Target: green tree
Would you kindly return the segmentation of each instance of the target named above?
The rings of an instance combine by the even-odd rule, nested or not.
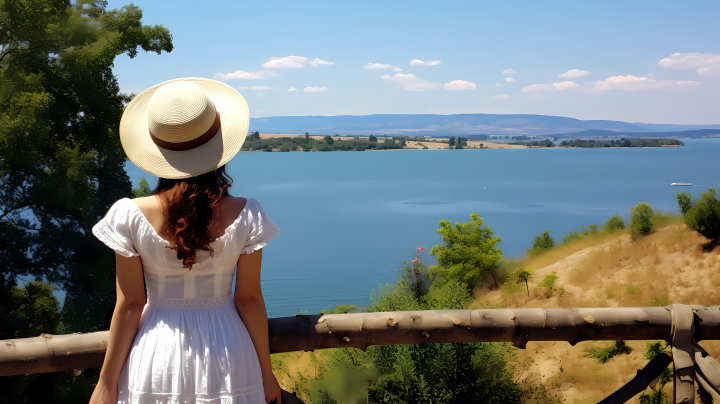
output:
[[[542,234],[537,236],[534,238],[532,248],[527,250],[528,255],[533,256],[538,256],[555,246],[555,242],[554,238],[550,237],[549,230],[545,230]]]
[[[696,231],[708,239],[715,244],[720,244],[720,201],[716,197],[717,194],[714,187],[710,187],[708,192],[702,192],[700,197],[695,200],[692,205],[685,214],[685,221],[689,228]]]
[[[452,147],[455,145],[455,137],[453,136],[449,138],[449,146]]]
[[[652,233],[654,228],[654,213],[650,204],[641,202],[636,206],[630,208],[631,216],[630,228],[632,240],[636,240],[642,236],[646,236]]]
[[[378,138],[373,135],[370,135],[369,137],[369,141],[372,142],[377,142]]]
[[[67,292],[61,315],[67,333],[107,329],[114,305],[114,253],[90,236],[92,227],[115,200],[131,195],[131,184],[124,168],[126,160],[118,136],[118,126],[124,106],[132,97],[121,93],[112,69],[115,57],[124,53],[133,59],[141,49],[158,53],[172,51],[172,39],[166,27],[142,25],[142,10],[132,4],[117,10],[105,10],[106,2],[81,0],[0,0],[0,160],[0,305],[0,313],[9,312],[13,301],[7,297],[22,278],[44,279]],[[11,384],[18,402],[58,402],[62,392],[76,391],[79,396],[69,402],[87,401],[96,372],[87,369],[79,377],[68,373],[35,375],[32,379],[10,377],[0,378],[0,390]]]
[[[329,145],[332,146],[334,143],[335,142],[333,138],[328,135],[327,134],[324,138],[325,142]]]
[[[434,246],[429,253],[436,257],[439,265],[430,268],[432,272],[447,279],[452,279],[462,283],[472,290],[488,276],[492,278],[497,288],[505,275],[499,271],[499,264],[503,257],[501,249],[495,245],[501,241],[499,236],[493,237],[493,232],[489,226],[483,226],[483,219],[475,212],[470,215],[471,220],[466,223],[457,223],[453,226],[448,220],[439,221],[440,228],[436,231],[442,235],[443,244]]]
[[[309,136],[310,136],[308,132],[306,132],[304,138],[305,136],[305,140],[309,140]]]
[[[681,210],[681,213],[684,215],[689,211],[692,206],[692,199],[691,194],[684,192],[677,192],[676,195],[678,206]]]
[[[620,215],[614,215],[604,223],[602,227],[607,233],[612,233],[616,230],[625,229],[625,224]]]
[[[146,197],[150,195],[152,191],[145,177],[141,177],[140,181],[139,182],[139,188],[132,189],[132,194],[134,198]]]
[[[514,275],[518,280],[519,281],[524,282],[526,285],[526,289],[528,297],[529,297],[529,288],[528,283],[531,279],[533,274],[532,270],[527,269],[523,268],[519,268],[515,271]]]
[[[37,282],[26,282],[25,287],[11,287],[10,296],[12,302],[4,313],[6,317],[0,324],[0,331],[8,338],[25,338],[38,336],[43,333],[54,334],[61,334],[65,332],[59,311],[59,302],[53,293],[54,287],[49,283]]]

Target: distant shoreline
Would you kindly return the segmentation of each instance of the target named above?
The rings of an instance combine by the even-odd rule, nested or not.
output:
[[[246,142],[241,151],[246,152],[297,152],[320,151],[363,151],[386,150],[446,150],[459,149],[457,145],[459,141],[463,149],[543,149],[560,148],[564,149],[585,148],[606,148],[681,147],[685,144],[675,139],[634,139],[604,140],[577,140],[564,141],[559,145],[555,145],[549,140],[525,142],[502,143],[479,140],[470,140],[460,137],[456,140],[452,137],[453,146],[450,139],[442,138],[379,137],[371,139],[367,137],[289,134],[277,134],[255,132],[248,135]]]

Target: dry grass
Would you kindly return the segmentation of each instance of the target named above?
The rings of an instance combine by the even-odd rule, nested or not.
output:
[[[674,303],[710,306],[720,304],[720,248],[705,253],[702,248],[708,241],[676,219],[668,222],[655,233],[633,243],[626,230],[589,236],[554,249],[539,257],[527,260],[523,265],[534,270],[529,298],[524,287],[505,286],[502,290],[493,291],[481,290],[476,296],[476,305],[515,307],[596,307],[663,306]],[[645,341],[627,341],[634,350],[630,355],[618,355],[605,364],[585,356],[585,349],[594,346],[605,346],[609,343],[583,342],[573,347],[564,342],[529,343],[526,351],[519,351],[517,361],[512,364],[515,371],[526,375],[533,374],[554,385],[567,403],[596,402],[607,396],[632,378],[647,362],[644,356],[646,345]],[[558,273],[554,294],[551,298],[536,296],[532,289],[551,271]],[[705,341],[700,344],[714,357],[720,359],[720,341]],[[558,293],[561,287],[566,291],[562,297]],[[666,390],[671,394],[672,386],[666,386]],[[636,396],[631,402],[640,402]]]

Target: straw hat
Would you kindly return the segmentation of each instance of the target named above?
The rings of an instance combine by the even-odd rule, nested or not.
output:
[[[158,177],[170,179],[179,179],[192,177],[215,170],[232,159],[240,149],[246,137],[249,125],[249,111],[246,101],[238,91],[223,83],[210,79],[189,77],[171,80],[153,86],[140,93],[127,105],[120,123],[120,139],[127,156],[138,167]]]

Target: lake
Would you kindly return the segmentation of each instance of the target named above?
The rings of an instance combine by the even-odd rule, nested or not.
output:
[[[228,171],[235,181],[231,191],[232,195],[256,198],[283,233],[267,245],[263,255],[262,284],[269,317],[291,316],[303,311],[314,314],[339,303],[368,306],[370,294],[382,284],[395,282],[401,261],[413,259],[411,254],[419,246],[431,247],[442,242],[436,231],[439,221],[466,222],[472,212],[477,212],[502,240],[500,244],[506,257],[519,256],[531,246],[533,238],[547,228],[558,242],[568,232],[594,222],[600,225],[615,213],[629,219],[629,207],[644,201],[663,211],[677,211],[675,193],[683,190],[696,195],[714,185],[719,186],[717,158],[720,154],[720,139],[683,140],[687,146],[679,148],[543,149],[495,150],[399,150],[395,151],[278,153],[240,152],[228,165]],[[127,171],[135,185],[143,175],[154,185],[154,178],[128,162]],[[691,182],[693,187],[671,187],[672,182]],[[426,250],[423,258],[430,263]]]

